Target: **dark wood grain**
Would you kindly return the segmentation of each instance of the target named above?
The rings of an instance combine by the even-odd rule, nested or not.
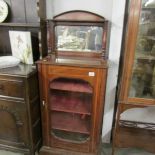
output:
[[[0,148],[12,151],[30,154],[34,154],[36,150],[38,150],[41,144],[41,123],[40,112],[39,93],[38,88],[37,71],[30,65],[26,65],[20,64],[20,66],[12,67],[10,68],[0,69],[0,125]]]

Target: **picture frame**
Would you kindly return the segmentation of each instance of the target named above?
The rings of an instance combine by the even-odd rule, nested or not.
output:
[[[16,57],[16,58],[20,59],[20,61],[26,64],[32,64],[34,63],[33,58],[32,45],[31,36],[31,32],[27,31],[9,31],[10,45],[11,43],[12,56]]]

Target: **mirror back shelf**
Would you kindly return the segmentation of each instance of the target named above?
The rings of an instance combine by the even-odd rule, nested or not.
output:
[[[78,58],[85,57],[83,58],[102,59],[106,59],[107,57],[106,47],[107,41],[107,30],[108,24],[107,20],[103,17],[99,15],[89,12],[76,10],[77,11],[71,11],[60,14],[56,16],[54,16],[53,20],[48,20],[48,32],[49,36],[48,43],[48,47],[50,51],[50,53],[55,55],[57,57],[69,57]]]

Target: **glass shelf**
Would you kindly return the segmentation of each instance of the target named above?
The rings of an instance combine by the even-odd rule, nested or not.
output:
[[[85,115],[72,114],[68,113],[58,112],[52,112],[51,115],[51,119],[52,129],[55,129],[65,131],[80,133],[86,134],[90,134],[90,128],[89,124],[90,120],[89,119],[91,118]]]
[[[143,52],[139,53],[137,51],[135,58],[136,56],[137,61],[139,61],[139,63],[141,59],[141,62],[152,62],[155,61],[155,56],[152,55],[154,54],[149,54],[149,52],[141,53]]]

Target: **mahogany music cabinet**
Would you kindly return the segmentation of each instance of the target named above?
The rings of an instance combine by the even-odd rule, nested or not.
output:
[[[48,42],[51,53],[45,58],[37,62],[39,77],[41,100],[42,126],[43,134],[43,146],[40,152],[41,155],[54,155],[56,154],[61,155],[81,154],[95,155],[99,154],[99,149],[101,142],[101,134],[104,105],[104,98],[106,82],[107,70],[106,45],[107,27],[107,22],[103,17],[89,12],[81,11],[71,11],[55,16],[53,20],[48,21],[49,25],[49,38]]]

